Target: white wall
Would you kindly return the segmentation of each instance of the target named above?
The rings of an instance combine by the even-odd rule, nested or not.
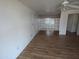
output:
[[[72,10],[62,11],[61,9],[61,15],[59,28],[59,34],[62,35],[66,35],[67,26],[68,16],[70,14],[78,14],[79,12],[79,10]]]
[[[79,35],[79,16],[78,18],[78,22],[77,31],[77,35]]]
[[[78,14],[70,14],[69,16],[67,28],[67,31],[72,32],[76,32],[77,31],[78,19]]]
[[[62,11],[61,14],[60,22],[59,27],[59,34],[62,35],[66,35],[67,24],[68,16],[67,12]]]
[[[46,30],[47,26],[45,23],[46,19],[45,21],[45,18],[41,18],[43,19],[38,19],[39,23],[39,30]],[[59,24],[60,18],[51,18],[52,21],[54,19],[55,24],[54,25],[54,29],[55,31],[59,31]],[[51,30],[52,30],[52,29],[51,28]]]
[[[67,29],[67,31],[71,32],[71,29],[73,21],[72,20],[73,16],[70,14],[68,17]]]
[[[79,25],[78,23],[77,34],[78,36],[79,34]]]
[[[55,31],[59,31],[59,26],[60,18],[54,18],[55,20]]]
[[[32,39],[38,31],[37,24],[37,19],[34,12],[32,10],[25,6],[20,2],[16,0],[0,0],[0,59],[16,59],[16,58],[19,54],[19,53],[23,52],[22,51],[25,47],[25,46],[29,45],[28,44]]]

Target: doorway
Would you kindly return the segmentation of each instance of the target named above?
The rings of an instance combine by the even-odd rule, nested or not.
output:
[[[79,35],[78,31],[79,33],[79,14],[69,14],[68,18],[67,27],[67,35],[69,33],[77,35]]]

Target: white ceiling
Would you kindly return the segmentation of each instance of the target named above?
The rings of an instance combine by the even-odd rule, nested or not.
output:
[[[60,10],[58,9],[61,4],[64,0],[19,0],[29,7],[35,11],[40,15],[56,15],[60,13]],[[72,1],[77,1],[75,0],[69,0]]]

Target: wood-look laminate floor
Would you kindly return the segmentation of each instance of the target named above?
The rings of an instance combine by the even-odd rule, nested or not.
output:
[[[69,33],[65,36],[60,36],[59,37],[58,32],[54,32],[52,35],[48,36],[47,36],[45,32],[41,31],[37,34],[37,35],[31,42],[28,46],[28,48],[27,46],[17,59],[79,59],[79,37],[72,33],[73,34]]]

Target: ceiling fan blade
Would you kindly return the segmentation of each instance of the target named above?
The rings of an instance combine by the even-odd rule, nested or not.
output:
[[[69,4],[69,1],[67,0],[63,0],[65,1],[61,4],[64,5]]]
[[[72,2],[69,4],[79,5],[79,1],[75,1],[77,2]]]
[[[79,6],[75,5],[68,4],[67,6],[73,8],[79,9]]]

